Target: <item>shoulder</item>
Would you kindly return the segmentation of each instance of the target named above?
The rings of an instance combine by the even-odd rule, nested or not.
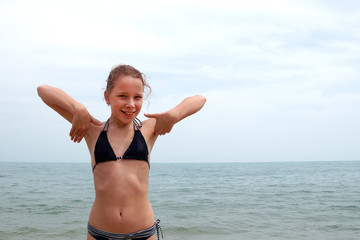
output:
[[[147,119],[143,121],[142,120],[142,124],[141,131],[144,136],[149,136],[153,135],[154,130],[156,123],[156,119],[150,118],[151,119]]]
[[[89,146],[94,145],[100,133],[103,129],[105,125],[105,122],[101,122],[103,123],[100,125],[91,124],[89,129],[85,137],[85,139],[87,143]]]
[[[143,121],[142,122],[143,127],[148,128],[152,128],[150,127],[154,128],[156,123],[156,119],[154,118],[151,118],[147,119]]]

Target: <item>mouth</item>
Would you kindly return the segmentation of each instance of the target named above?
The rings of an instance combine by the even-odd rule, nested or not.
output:
[[[121,111],[121,112],[123,113],[127,116],[131,116],[136,112],[134,111],[135,112]]]

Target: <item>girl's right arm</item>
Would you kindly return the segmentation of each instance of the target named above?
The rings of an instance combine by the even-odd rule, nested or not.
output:
[[[74,99],[66,93],[60,89],[46,85],[42,85],[37,88],[38,94],[44,102],[50,107],[57,112],[72,124],[72,127],[70,133],[71,140],[75,142],[80,142],[87,132],[90,127],[90,124],[101,125],[101,122],[97,120],[89,114],[86,108],[80,103]]]

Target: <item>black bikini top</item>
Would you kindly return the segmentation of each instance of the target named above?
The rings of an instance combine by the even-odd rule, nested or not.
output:
[[[102,162],[112,161],[116,161],[119,159],[123,159],[142,160],[147,162],[149,166],[148,158],[148,154],[149,154],[147,145],[145,140],[140,130],[142,124],[139,119],[135,118],[133,122],[134,126],[134,135],[133,139],[131,143],[126,151],[123,156],[117,157],[114,152],[108,140],[107,132],[109,125],[109,120],[107,120],[103,129],[99,136],[95,146],[94,154],[95,156],[95,164],[93,170],[94,172],[96,165]]]

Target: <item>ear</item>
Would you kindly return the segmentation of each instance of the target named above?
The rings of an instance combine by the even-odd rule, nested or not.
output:
[[[107,105],[110,105],[109,95],[107,91],[105,89],[104,93],[104,97],[106,101]]]

